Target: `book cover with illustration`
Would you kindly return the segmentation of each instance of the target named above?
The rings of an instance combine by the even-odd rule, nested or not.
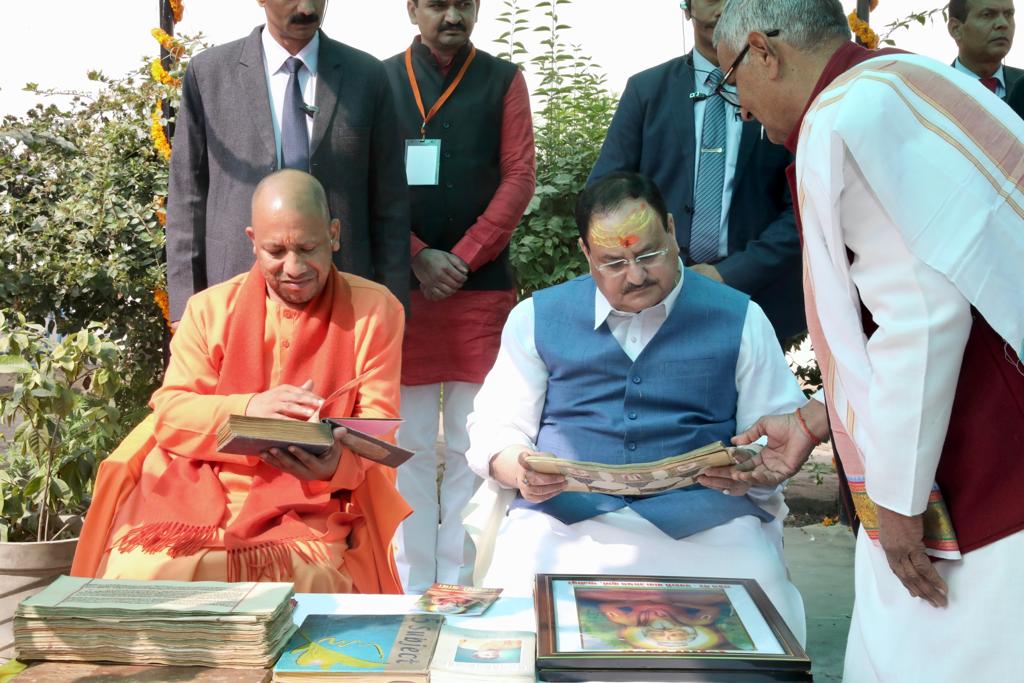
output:
[[[315,680],[319,681],[390,680],[396,674],[409,681],[426,681],[430,661],[445,617],[431,614],[408,614],[404,615],[308,615],[289,642],[274,669],[274,680],[280,682]]]
[[[442,628],[440,638],[431,667],[431,683],[470,683],[475,680],[500,681],[504,683],[531,683],[535,682],[535,636],[532,632],[509,631],[492,631],[463,628],[446,625]]]

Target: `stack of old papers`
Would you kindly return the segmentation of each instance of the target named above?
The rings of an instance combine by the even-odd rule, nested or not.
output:
[[[240,583],[103,580],[62,576],[41,592],[19,604],[14,619],[15,646],[20,660],[104,661],[133,664],[172,664],[182,666],[240,667],[265,667],[271,665],[293,631],[293,585],[289,583]]]

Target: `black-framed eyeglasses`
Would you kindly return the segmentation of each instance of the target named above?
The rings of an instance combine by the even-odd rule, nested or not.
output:
[[[750,45],[749,40],[738,54],[716,87],[712,94],[720,96],[724,101],[736,107],[740,107],[739,94],[734,90],[727,90],[725,89],[737,68],[749,52]],[[764,32],[764,35],[769,38],[777,37],[781,33],[781,29],[773,29]]]

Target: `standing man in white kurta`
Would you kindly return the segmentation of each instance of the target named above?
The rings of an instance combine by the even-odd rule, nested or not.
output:
[[[737,427],[746,428],[762,414],[791,410],[805,402],[764,313],[748,296],[681,267],[673,221],[656,186],[642,175],[622,172],[601,177],[582,193],[575,211],[581,246],[590,266],[590,274],[534,294],[514,309],[505,327],[497,360],[479,392],[469,422],[471,468],[517,495],[499,530],[495,553],[483,583],[517,594],[529,594],[535,572],[551,572],[750,577],[758,580],[802,643],[806,632],[802,600],[786,574],[781,545],[782,523],[787,509],[777,487],[758,488],[727,480],[700,479],[702,486],[641,498],[563,492],[565,478],[529,470],[522,456],[541,452],[567,459],[622,463],[654,461],[733,436]]]
[[[1024,373],[1019,359],[1024,336],[1024,144],[1024,124],[976,79],[915,55],[870,52],[850,42],[843,10],[838,0],[729,0],[716,32],[717,50],[737,87],[743,117],[757,117],[772,140],[784,141],[796,155],[794,187],[803,234],[808,322],[825,385],[824,393],[838,454],[848,476],[861,523],[856,556],[856,597],[845,666],[845,681],[911,681],[1020,680],[1024,655],[1017,638],[1024,586],[1018,578],[1024,557],[1024,463]],[[797,470],[815,441],[827,433],[824,405],[813,401],[798,413],[764,418],[735,443],[768,435],[759,470],[735,478],[770,484]]]

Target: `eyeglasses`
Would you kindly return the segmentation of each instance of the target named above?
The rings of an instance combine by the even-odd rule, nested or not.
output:
[[[740,107],[739,94],[734,90],[724,90],[739,65],[747,55],[751,46],[749,40],[738,54],[729,68],[724,74],[721,80],[716,87],[712,94],[720,96],[724,101],[736,107]],[[772,29],[774,30],[765,31],[764,35],[769,38],[777,37],[781,31],[780,29]]]
[[[660,250],[639,255],[634,258],[630,258],[620,259],[602,264],[597,266],[597,270],[603,275],[611,277],[616,277],[624,275],[628,270],[631,263],[645,270],[661,265],[669,251],[667,247]]]

